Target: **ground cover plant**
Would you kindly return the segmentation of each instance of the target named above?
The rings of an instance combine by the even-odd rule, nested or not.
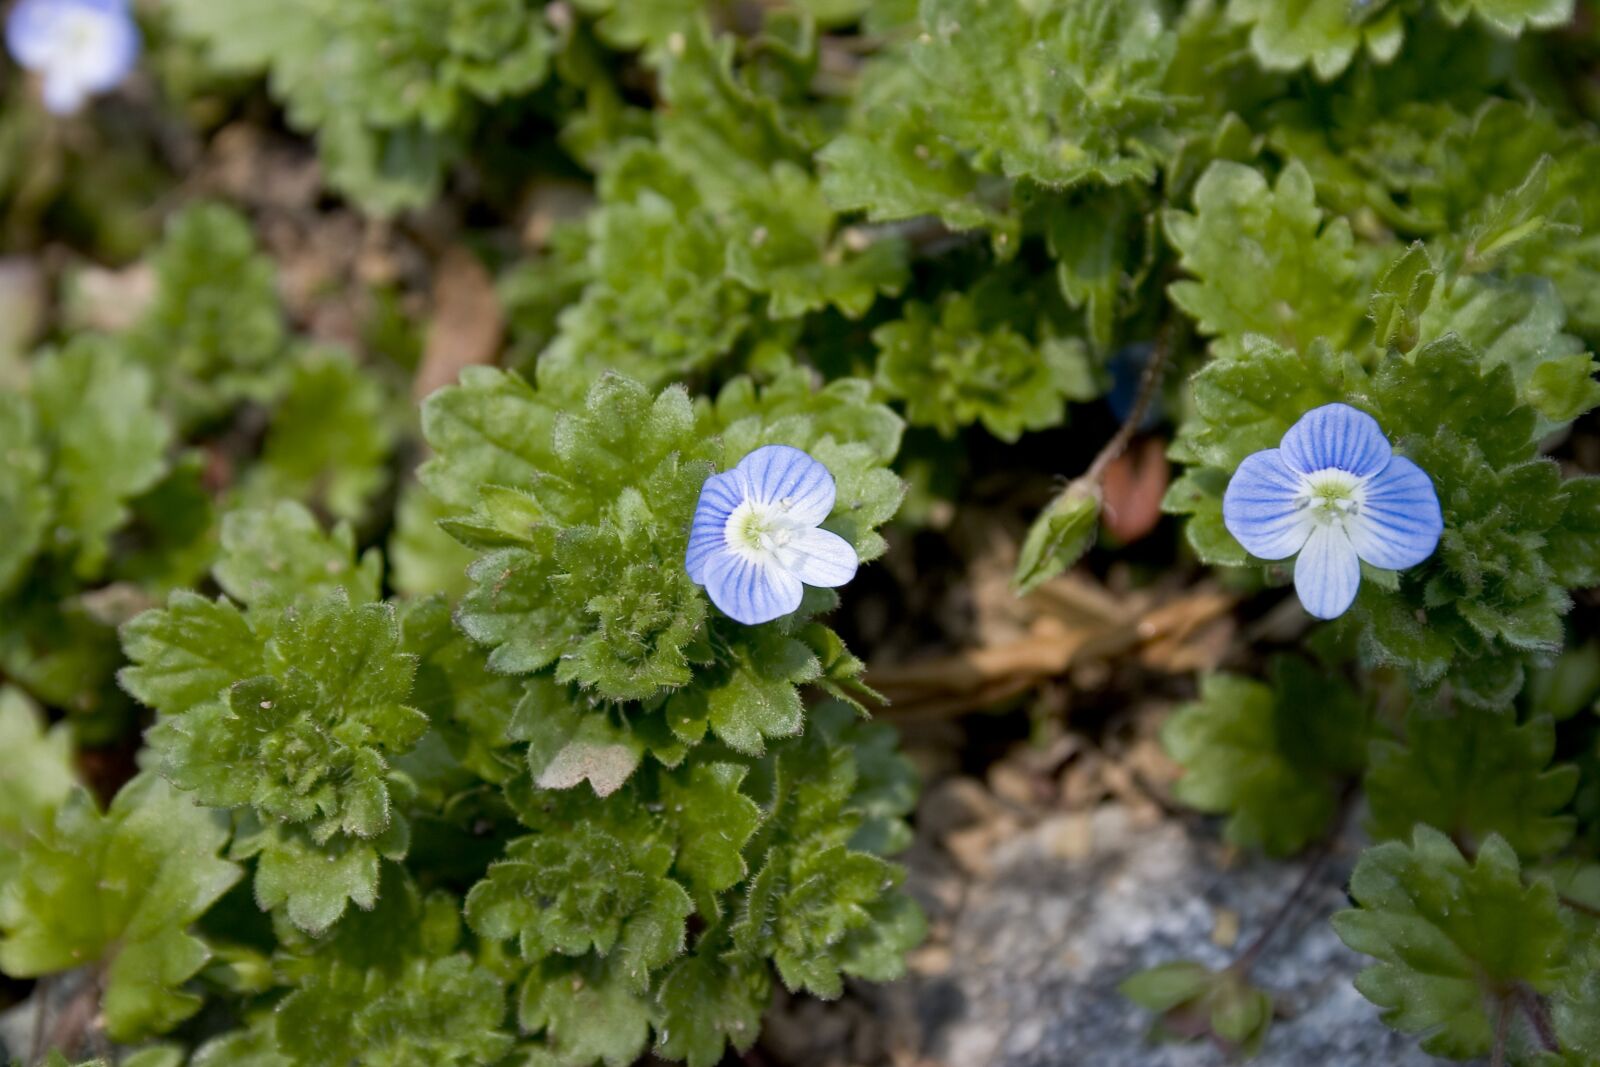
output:
[[[0,130],[0,1004],[28,1023],[16,1063],[235,1066],[801,1063],[762,1036],[771,1014],[898,980],[939,927],[907,850],[934,846],[918,782],[1155,717],[1170,774],[1154,791],[1243,853],[1317,868],[1353,848],[1348,907],[1323,918],[1366,964],[1354,981],[1374,1016],[1438,1057],[1544,1067],[1600,1063],[1600,432],[1600,188],[1600,9],[1570,0],[18,0],[8,8]],[[1048,649],[1023,663],[984,652],[984,621],[1078,581],[1136,596],[1204,588],[1230,622],[1221,646],[1169,670],[1088,676]],[[1283,914],[1244,916],[1265,932],[1222,969],[1178,957],[1120,976],[1155,1041],[1209,1041],[1219,1061],[1272,1048],[1275,992],[1253,972]]]

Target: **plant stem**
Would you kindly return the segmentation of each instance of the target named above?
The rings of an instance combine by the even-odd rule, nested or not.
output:
[[[1291,914],[1312,886],[1340,840],[1350,806],[1356,795],[1356,783],[1352,781],[1345,786],[1340,796],[1332,822],[1307,859],[1300,877],[1289,894],[1250,943],[1242,951],[1228,967],[1242,978],[1247,977],[1270,940]]]
[[[1543,1000],[1529,987],[1519,984],[1515,993],[1518,1005],[1526,1016],[1545,1051],[1559,1054],[1561,1046],[1554,1032],[1553,1024]]]
[[[1099,452],[1081,480],[1095,485],[1101,480],[1107,467],[1126,451],[1159,387],[1171,349],[1170,330],[1163,330],[1157,337],[1141,377],[1138,395],[1127,417],[1114,435]]]
[[[1587,916],[1600,918],[1600,909],[1571,897],[1563,894],[1558,897],[1559,901],[1562,905]]]
[[[1497,1002],[1494,1042],[1490,1064],[1490,1067],[1504,1067],[1508,1034],[1512,1007],[1509,997],[1500,997]]]
[[[1300,877],[1291,891],[1245,949],[1233,960],[1229,969],[1246,978],[1271,939],[1292,913],[1314,883],[1331,852],[1335,838],[1331,835],[1319,845],[1308,860]]]

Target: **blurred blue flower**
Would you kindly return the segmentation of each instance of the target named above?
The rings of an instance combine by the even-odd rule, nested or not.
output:
[[[684,564],[691,579],[706,589],[715,606],[737,621],[754,626],[796,611],[803,597],[803,585],[837,587],[852,579],[859,563],[853,547],[839,535],[817,528],[832,512],[836,495],[835,479],[824,465],[797,448],[774,445],[753,450],[732,470],[707,478],[697,504]]]
[[[1337,617],[1350,607],[1360,584],[1360,562],[1394,571],[1421,563],[1434,552],[1443,530],[1441,510],[1431,478],[1411,460],[1395,455],[1379,424],[1369,415],[1336,402],[1307,412],[1285,434],[1279,447],[1247,456],[1231,479],[1224,496],[1223,516],[1226,527],[1253,556],[1272,561],[1299,554],[1293,571],[1297,594],[1308,613],[1325,620]]]
[[[125,0],[21,0],[12,9],[6,21],[6,44],[18,64],[42,77],[45,107],[58,115],[78,112],[89,96],[115,88],[127,77],[137,61],[141,45],[140,34]]]

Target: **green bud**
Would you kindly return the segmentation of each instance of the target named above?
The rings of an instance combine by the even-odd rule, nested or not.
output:
[[[1068,486],[1036,519],[1023,545],[1012,585],[1023,596],[1076,563],[1094,543],[1098,529],[1102,497],[1099,484],[1080,479]]]

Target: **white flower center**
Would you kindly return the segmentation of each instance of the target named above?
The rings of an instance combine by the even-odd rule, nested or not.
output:
[[[93,12],[75,10],[63,14],[51,66],[64,73],[69,72],[74,75],[87,74],[84,68],[97,67],[108,48],[109,27],[104,17]]]
[[[771,560],[779,549],[788,544],[803,526],[790,517],[791,501],[783,499],[773,502],[762,502],[746,498],[729,516],[724,531],[726,543],[731,549],[748,558],[759,560]]]
[[[1330,468],[1302,476],[1294,502],[1297,509],[1302,509],[1315,524],[1322,526],[1335,526],[1346,529],[1358,518],[1365,503],[1367,479],[1339,469]]]

